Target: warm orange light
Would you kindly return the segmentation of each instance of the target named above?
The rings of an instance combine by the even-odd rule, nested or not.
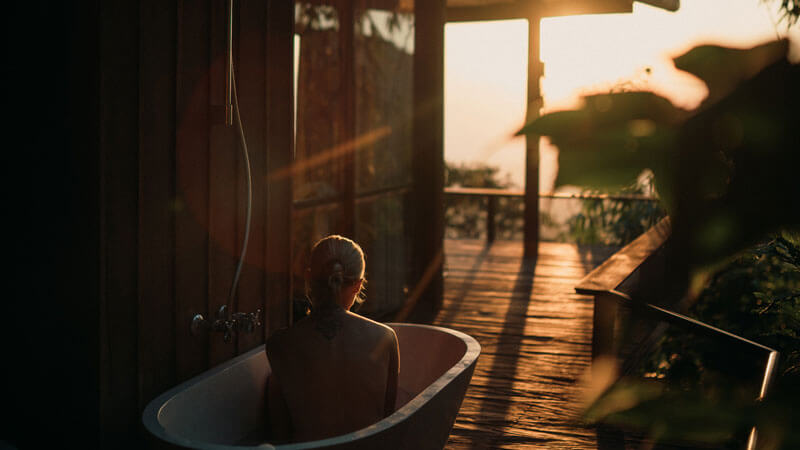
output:
[[[545,65],[545,76],[542,81],[546,110],[562,109],[574,106],[580,96],[593,93],[632,90],[649,90],[666,97],[678,106],[691,109],[697,106],[708,92],[701,81],[674,68],[672,59],[697,45],[711,43],[736,47],[750,47],[786,34],[785,27],[774,25],[778,13],[769,8],[778,5],[752,0],[696,0],[681,2],[681,9],[673,13],[635,2],[632,14],[593,15],[543,19],[541,29],[541,58]],[[800,41],[800,30],[796,27],[788,34],[796,41]]]
[[[633,13],[563,17],[542,20],[540,53],[545,72],[541,82],[544,111],[574,108],[582,95],[628,90],[651,90],[667,98],[677,106],[689,109],[696,107],[707,94],[705,85],[695,77],[675,69],[671,59],[700,44],[711,43],[736,47],[750,47],[778,37],[788,37],[792,42],[791,58],[800,61],[800,25],[787,32],[785,25],[778,25],[777,1],[765,2],[758,0],[683,0],[679,10],[674,13],[635,2]],[[453,162],[473,161],[497,165],[520,186],[524,181],[524,141],[510,136],[525,119],[527,60],[527,20],[448,24],[446,29],[445,132],[446,160]],[[540,151],[540,190],[548,191],[557,170],[556,151],[544,141]]]
[[[445,36],[445,160],[453,162],[482,162],[501,167],[511,175],[515,183],[521,187],[524,181],[524,145],[524,139],[512,136],[524,123],[526,108],[528,28],[527,20],[513,20],[472,23],[460,23],[446,24]]]

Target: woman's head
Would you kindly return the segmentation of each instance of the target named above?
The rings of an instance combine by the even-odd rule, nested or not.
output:
[[[346,302],[342,307],[349,308],[351,304],[352,298],[341,298],[352,291],[360,302],[360,292],[364,276],[365,265],[364,254],[360,246],[350,239],[337,235],[332,235],[322,239],[316,243],[312,249],[310,257],[308,280],[309,296],[313,305],[318,306],[335,303]]]

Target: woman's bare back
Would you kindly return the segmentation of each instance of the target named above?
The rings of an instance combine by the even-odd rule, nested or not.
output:
[[[397,337],[391,328],[340,308],[335,308],[327,312],[313,314],[288,329],[277,332],[267,341],[267,352],[273,373],[269,381],[268,391],[271,428],[277,441],[304,441],[325,438],[354,431],[379,421],[394,411],[399,363]]]

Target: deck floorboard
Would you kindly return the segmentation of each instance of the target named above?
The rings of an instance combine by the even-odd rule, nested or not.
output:
[[[478,240],[446,240],[445,245],[445,292],[443,305],[433,323],[462,331],[476,338],[482,346],[482,353],[447,445],[449,449],[478,448],[528,448],[534,446],[546,448],[597,449],[597,439],[594,431],[581,426],[578,421],[579,387],[577,382],[590,363],[593,304],[590,297],[575,294],[574,287],[583,276],[609,256],[615,250],[603,247],[580,247],[571,244],[541,243],[535,262],[522,260],[522,242],[499,241],[489,246]]]

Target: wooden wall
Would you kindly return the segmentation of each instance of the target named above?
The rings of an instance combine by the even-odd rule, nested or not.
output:
[[[413,84],[414,105],[412,170],[413,184],[410,202],[407,209],[410,235],[414,246],[412,256],[412,287],[409,298],[415,309],[409,316],[403,310],[397,317],[414,321],[428,321],[441,306],[443,298],[444,228],[444,146],[443,138],[444,122],[444,40],[445,0],[415,2],[415,46]]]
[[[293,139],[292,108],[292,43],[294,8],[291,1],[237,0],[234,13],[235,62],[241,110],[253,169],[253,217],[250,243],[233,311],[265,310],[264,327],[227,345],[219,334],[197,338],[189,334],[190,319],[198,312],[209,318],[227,299],[245,227],[245,168],[235,129],[223,126],[227,1],[176,2],[126,0],[115,2],[82,2],[73,6],[27,5],[10,15],[19,25],[6,31],[19,37],[31,32],[34,36],[17,53],[29,61],[18,99],[28,121],[18,132],[30,138],[19,154],[19,174],[8,179],[20,192],[18,251],[21,255],[20,291],[9,297],[24,299],[9,310],[12,316],[36,318],[18,322],[11,334],[21,336],[9,361],[20,367],[4,385],[17,387],[11,403],[19,412],[0,438],[22,448],[77,439],[81,447],[139,447],[143,436],[140,415],[147,402],[175,384],[263,342],[270,332],[289,323],[289,279],[290,180],[269,175],[291,164]]]
[[[211,0],[197,3],[151,1],[139,3],[138,70],[114,72],[123,79],[132,78],[129,92],[139,92],[133,109],[138,115],[137,139],[122,135],[119,142],[103,146],[115,156],[104,158],[111,164],[109,181],[129,177],[122,186],[109,186],[105,216],[112,216],[114,208],[130,196],[126,226],[106,228],[107,280],[130,280],[124,289],[107,285],[101,324],[107,324],[103,341],[119,343],[100,353],[102,363],[109,364],[108,395],[101,395],[101,411],[117,409],[121,400],[129,404],[124,411],[140,411],[151,398],[173,385],[257,345],[272,331],[289,323],[289,253],[285,242],[289,232],[289,196],[288,179],[271,180],[269,174],[291,164],[292,145],[291,98],[293,9],[285,2],[235,1],[234,62],[241,115],[251,163],[253,205],[250,242],[232,310],[245,312],[266,311],[264,326],[253,335],[242,335],[228,344],[217,333],[198,338],[190,334],[190,320],[198,312],[211,319],[219,307],[226,303],[243,241],[246,218],[246,170],[236,128],[224,125],[227,28],[227,1]],[[123,382],[122,371],[137,367],[137,383]],[[114,367],[114,348],[125,351],[123,367]],[[129,426],[128,419],[104,428],[113,434],[121,426]],[[110,124],[100,129],[124,134],[119,127]],[[114,92],[104,92],[101,83],[101,97],[118,97]],[[117,114],[101,114],[103,120],[114,120]],[[129,243],[119,251],[112,246],[122,242]],[[118,299],[121,294],[132,296],[122,303]],[[129,145],[129,158],[120,150]],[[113,175],[113,167],[119,167],[119,176]],[[125,352],[135,344],[137,352]],[[119,392],[130,391],[122,399]]]

